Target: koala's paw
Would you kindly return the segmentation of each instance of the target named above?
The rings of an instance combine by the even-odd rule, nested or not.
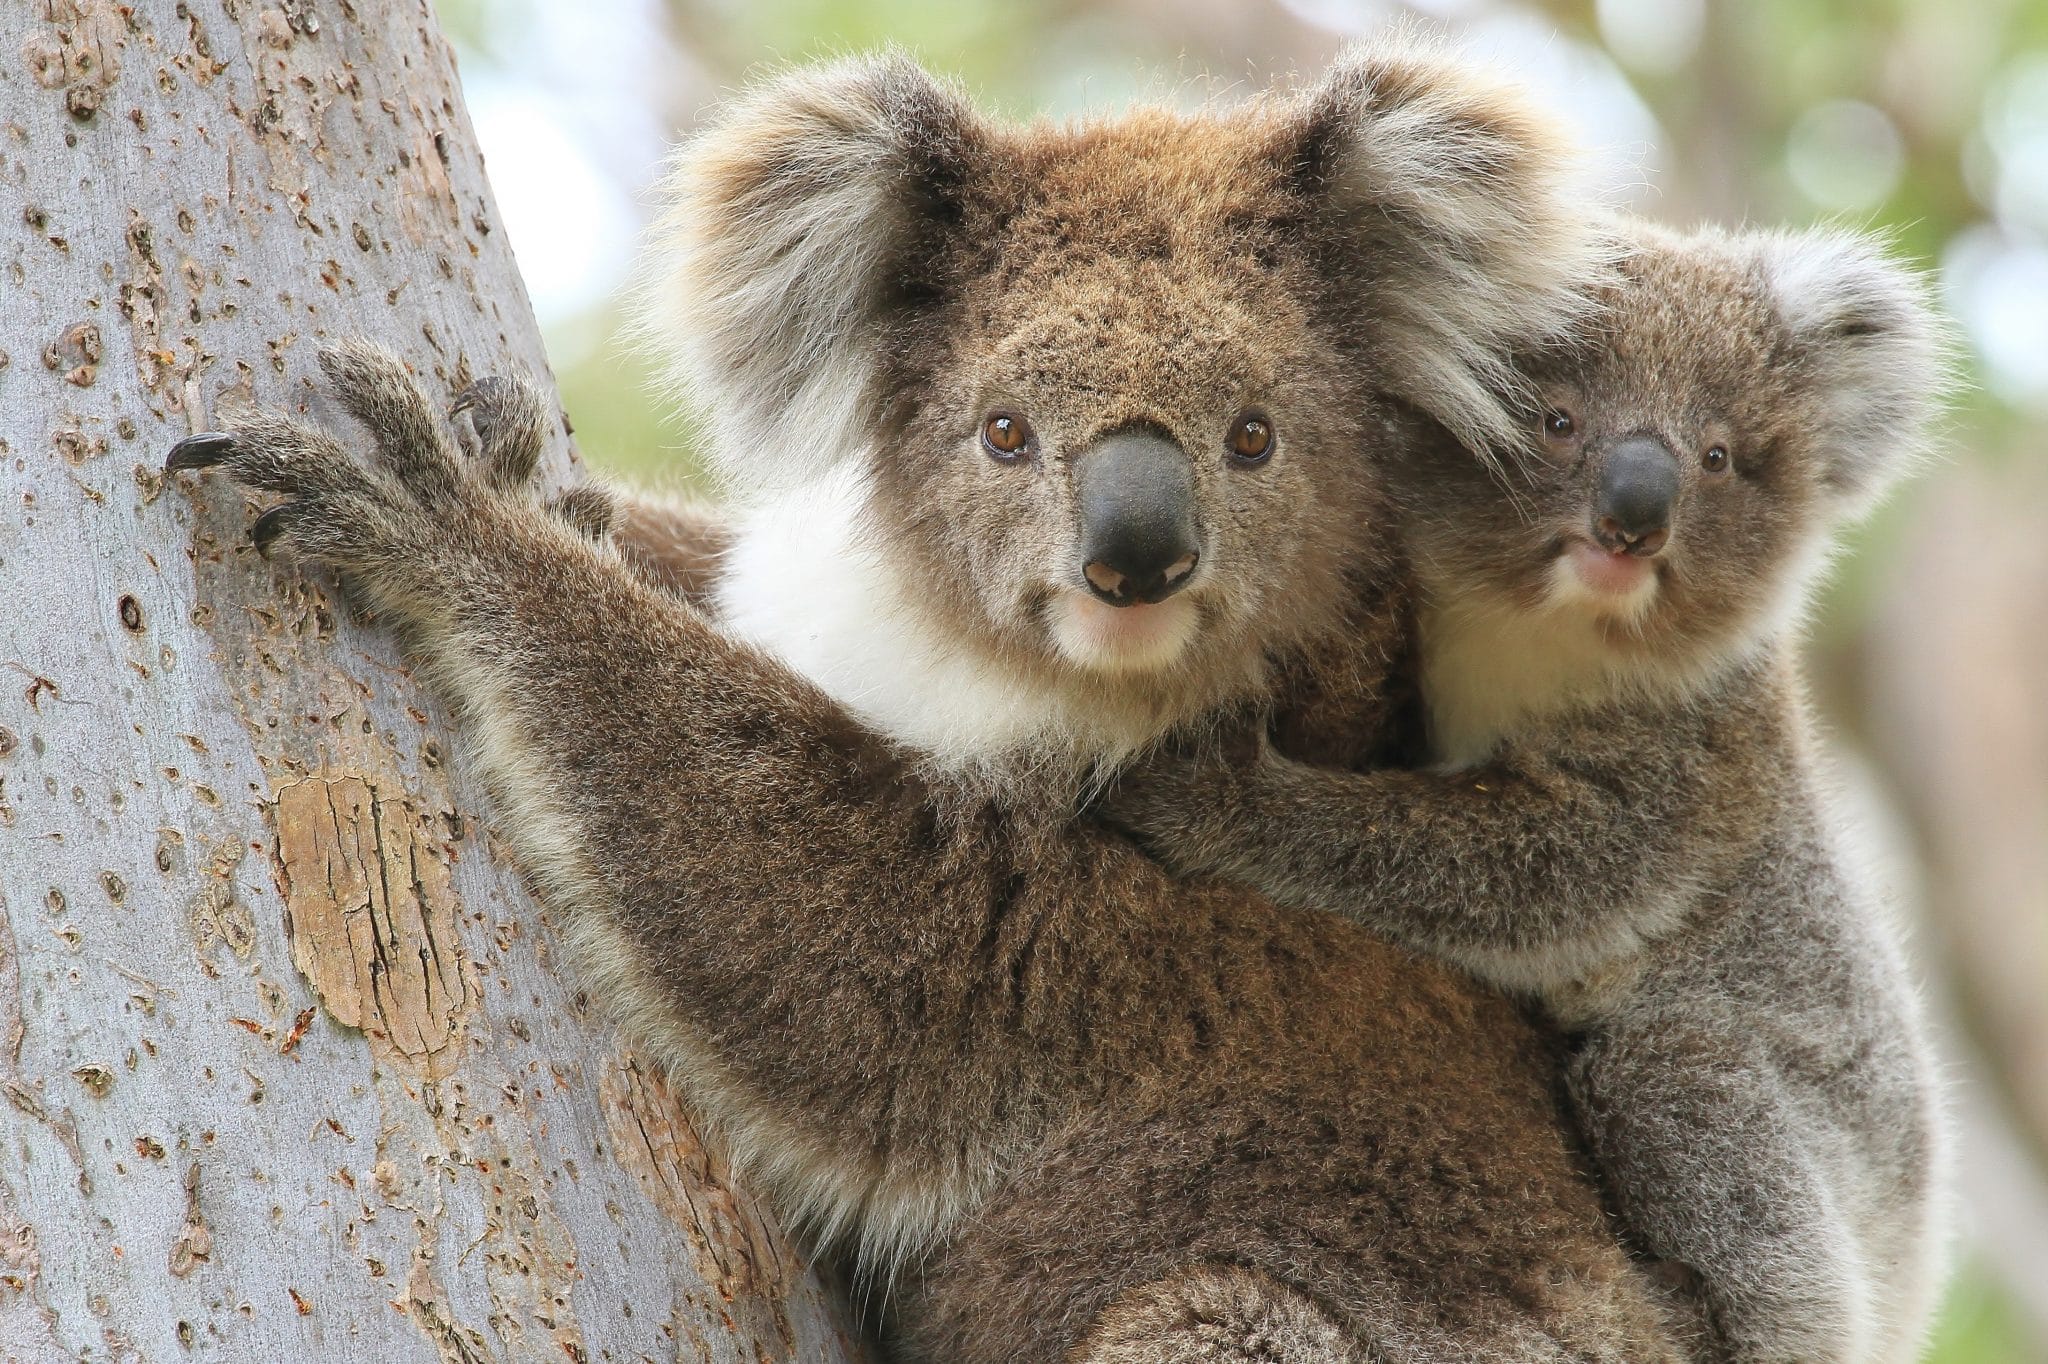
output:
[[[523,488],[533,476],[544,446],[549,420],[548,405],[539,390],[522,378],[492,375],[477,379],[461,392],[451,408],[451,416],[466,416],[472,440],[466,443],[481,464],[488,482],[501,492]]]
[[[501,492],[516,492],[526,487],[533,478],[552,418],[544,393],[526,380],[513,376],[492,375],[477,379],[461,392],[451,408],[451,416],[466,416],[469,439],[463,443],[479,464],[490,487]],[[584,484],[564,492],[546,502],[546,509],[564,523],[594,541],[608,538],[617,507],[611,494],[599,485]]]
[[[1178,872],[1191,873],[1215,870],[1210,859],[1220,840],[1215,821],[1247,800],[1246,786],[1261,765],[1273,760],[1264,738],[1263,721],[1257,725],[1233,726],[1197,737],[1168,742],[1132,763],[1104,794],[1097,811],[1111,823],[1134,835],[1145,848]]]
[[[320,427],[280,413],[259,410],[237,418],[225,430],[192,436],[175,444],[166,460],[165,472],[217,466],[245,488],[279,494],[285,499],[256,519],[251,538],[266,553],[279,543],[299,558],[328,563],[372,584],[381,576],[420,578],[451,570],[462,551],[490,541],[483,528],[492,518],[518,514],[533,502],[532,478],[545,442],[549,409],[538,391],[522,380],[493,377],[473,383],[455,403],[455,413],[469,420],[468,458],[457,447],[456,433],[398,358],[368,343],[352,340],[320,353],[319,362],[336,400],[370,435],[368,457],[358,460],[340,440]],[[548,504],[547,510],[588,536],[605,534],[611,503],[601,488],[578,488]]]
[[[359,462],[335,434],[277,411],[258,410],[235,417],[224,430],[192,436],[173,446],[164,471],[218,467],[244,488],[279,494],[284,500],[257,518],[251,536],[264,552],[281,543],[295,555],[354,571],[374,571],[385,559],[428,556],[437,537],[460,533],[466,516],[483,494],[482,482],[463,466],[446,423],[399,360],[365,343],[353,342],[322,352],[318,360],[336,399],[370,436],[370,457]]]

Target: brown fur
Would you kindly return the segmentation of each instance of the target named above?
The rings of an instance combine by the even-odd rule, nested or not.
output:
[[[333,565],[405,638],[472,733],[513,847],[577,939],[585,979],[652,1045],[755,1178],[898,1282],[890,1319],[909,1359],[1054,1361],[1079,1348],[1187,1359],[1216,1331],[1287,1342],[1286,1359],[1673,1360],[1658,1297],[1614,1243],[1562,1126],[1547,1041],[1509,1006],[1330,917],[1291,915],[1218,882],[1175,882],[1120,837],[1072,818],[1087,768],[1270,689],[1274,654],[1319,695],[1371,695],[1402,656],[1404,617],[1375,460],[1388,452],[1387,389],[1474,430],[1508,422],[1504,358],[1579,315],[1606,249],[1555,179],[1554,145],[1512,97],[1433,54],[1385,48],[1355,54],[1314,90],[1237,109],[1020,131],[995,128],[900,60],[791,76],[746,101],[682,162],[689,196],[668,229],[688,273],[676,310],[693,380],[714,409],[713,463],[746,489],[712,620],[628,561],[669,529],[629,530],[626,552],[587,538],[592,509],[555,517],[511,494],[455,457],[402,365],[355,347],[330,372],[376,446],[366,467],[323,432],[265,415],[181,454],[287,498],[261,525],[297,553]],[[1061,652],[1043,611],[1078,575],[1070,469],[1102,433],[1137,421],[1172,438],[1192,461],[1207,542],[1197,628],[1175,665],[1131,674]],[[832,628],[833,568],[863,579],[850,601],[905,645],[897,686],[968,659],[967,685],[1052,707],[1074,742],[1049,778],[1032,743],[937,750],[864,724],[865,678],[832,693],[785,662]],[[843,518],[848,557],[811,573],[802,535],[763,538],[780,496]],[[1228,469],[1219,444],[1247,396],[1272,411],[1281,444],[1266,467]],[[1042,440],[1035,460],[999,466],[973,440],[992,403],[1023,406]],[[1339,754],[1377,751],[1372,719],[1320,731]],[[753,648],[732,606],[787,634]]]
[[[635,497],[620,500],[617,516],[610,529],[620,553],[641,577],[708,609],[731,538],[724,516],[711,506],[687,500]]]
[[[1205,1362],[1364,1357],[1363,1343],[1347,1338],[1330,1316],[1303,1295],[1274,1279],[1233,1268],[1207,1267],[1180,1271],[1125,1292],[1110,1304],[1073,1357],[1080,1364],[1195,1364]],[[1161,1340],[1177,1343],[1169,1353],[1160,1349]]]

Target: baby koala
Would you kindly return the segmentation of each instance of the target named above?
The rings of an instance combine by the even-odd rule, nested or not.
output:
[[[1215,752],[1154,758],[1127,777],[1108,810],[1177,870],[1246,880],[1292,908],[1338,910],[1413,950],[1448,960],[1547,1007],[1574,1043],[1568,1085],[1588,1147],[1638,1247],[1696,1285],[1721,1358],[1742,1361],[1899,1361],[1914,1357],[1940,1281],[1940,1115],[1919,1012],[1891,927],[1839,855],[1793,645],[1803,601],[1838,527],[1867,509],[1919,452],[1942,385],[1941,335],[1915,276],[1847,232],[1679,234],[1633,225],[1602,336],[1525,367],[1542,407],[1535,450],[1493,466],[1419,423],[1396,479],[1417,588],[1419,681],[1432,767],[1361,772],[1305,767],[1267,749],[1248,763]]]

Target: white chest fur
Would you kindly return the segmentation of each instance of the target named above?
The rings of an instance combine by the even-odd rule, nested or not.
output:
[[[1448,766],[1466,766],[1483,760],[1502,739],[1547,716],[1598,703],[1630,687],[1634,680],[1604,636],[1600,621],[1578,610],[1533,611],[1507,603],[1463,597],[1451,605],[1426,607],[1421,616],[1422,681],[1434,759]]]
[[[1543,599],[1536,607],[1482,591],[1428,582],[1419,622],[1423,694],[1429,718],[1432,757],[1454,768],[1482,761],[1504,739],[1545,718],[1626,700],[1668,701],[1695,693],[1717,674],[1753,658],[1795,632],[1833,547],[1829,537],[1815,532],[1792,544],[1754,618],[1730,627],[1724,635],[1647,647],[1626,637],[1656,599],[1646,591],[1621,604],[1599,603],[1573,575],[1563,557],[1554,562]]]
[[[1053,689],[1035,687],[936,628],[909,594],[904,578],[877,547],[866,522],[867,486],[851,463],[809,483],[777,493],[742,512],[717,595],[721,620],[730,633],[772,655],[824,691],[870,728],[926,755],[942,770],[966,770],[994,766],[1025,752],[1058,749],[1074,734],[1066,700]]]

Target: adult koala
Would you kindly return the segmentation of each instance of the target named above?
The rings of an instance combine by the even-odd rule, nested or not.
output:
[[[1509,431],[1502,357],[1577,318],[1605,256],[1564,176],[1562,144],[1514,96],[1427,49],[1388,44],[1355,51],[1310,91],[1187,116],[1154,109],[1072,127],[999,128],[900,57],[793,72],[745,98],[681,154],[669,227],[668,335],[709,416],[709,457],[742,499],[708,615],[589,534],[607,510],[586,491],[551,515],[524,490],[543,430],[532,395],[502,380],[465,394],[481,449],[466,461],[399,362],[360,345],[324,357],[337,394],[374,438],[365,464],[324,432],[268,414],[180,444],[169,467],[212,465],[285,497],[255,532],[336,569],[404,637],[467,723],[524,865],[579,941],[584,978],[620,1007],[758,1181],[897,1283],[889,1328],[901,1357],[920,1360],[1675,1360],[1660,1301],[1616,1245],[1564,1132],[1548,1044],[1507,1005],[1328,916],[1286,913],[1222,883],[1181,883],[1074,812],[1116,762],[1172,729],[1287,689],[1307,757],[1367,754],[1383,726],[1319,724],[1388,689],[1405,615],[1373,458],[1392,392],[1481,445]],[[639,568],[694,523],[642,505],[627,516]]]

